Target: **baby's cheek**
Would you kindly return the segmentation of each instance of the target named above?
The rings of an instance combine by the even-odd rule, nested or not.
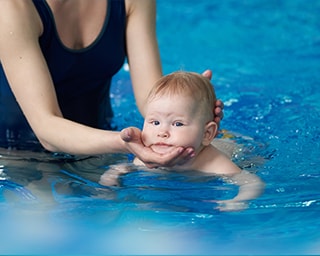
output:
[[[141,137],[142,141],[145,146],[150,146],[150,136],[148,132],[149,131],[143,131]]]
[[[181,134],[183,133],[179,134],[180,133],[176,134],[173,140],[172,139],[173,143],[173,144],[185,147],[193,146],[193,141],[190,137],[189,134]]]
[[[200,147],[200,146],[202,143],[202,137],[200,137],[191,133],[187,135],[186,135],[182,141],[182,143],[183,143],[185,147],[191,147],[196,148]]]

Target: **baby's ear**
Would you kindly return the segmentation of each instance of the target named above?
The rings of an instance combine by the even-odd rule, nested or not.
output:
[[[204,129],[204,134],[202,142],[202,145],[206,146],[210,145],[216,134],[218,127],[216,123],[212,121],[211,121],[207,123]]]

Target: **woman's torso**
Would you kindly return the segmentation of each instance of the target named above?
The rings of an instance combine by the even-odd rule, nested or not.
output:
[[[53,1],[33,0],[42,22],[43,32],[39,40],[40,45],[50,71],[55,87],[59,104],[65,118],[94,127],[108,129],[108,121],[112,116],[112,112],[109,99],[109,89],[112,76],[118,71],[124,62],[125,54],[125,35],[126,13],[124,0],[94,1],[71,0],[67,1]],[[30,146],[38,147],[39,145],[35,137],[15,100],[7,81],[3,69],[0,65],[0,147],[5,147],[26,149]],[[93,20],[88,18],[94,14]],[[77,9],[74,7],[82,7]],[[69,11],[70,15],[66,15]]]

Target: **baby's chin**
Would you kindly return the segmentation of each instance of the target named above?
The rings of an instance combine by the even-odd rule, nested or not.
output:
[[[174,146],[170,145],[151,145],[151,149],[155,152],[161,154],[165,154],[171,152],[173,150]]]

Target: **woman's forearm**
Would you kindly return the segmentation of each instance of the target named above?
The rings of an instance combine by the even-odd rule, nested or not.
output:
[[[89,127],[70,121],[61,117],[53,117],[48,120],[36,126],[35,132],[41,144],[48,150],[54,152],[61,152],[78,155],[87,154],[85,155],[92,154],[119,153],[126,153],[128,152],[123,141],[120,137],[119,132],[102,130]]]

